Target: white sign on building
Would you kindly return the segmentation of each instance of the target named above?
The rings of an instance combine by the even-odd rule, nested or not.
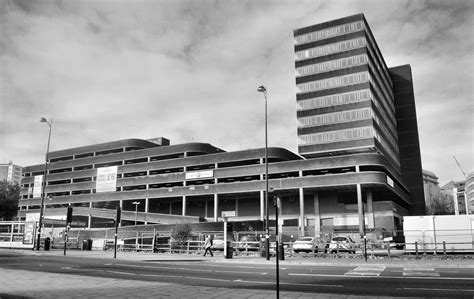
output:
[[[387,184],[393,188],[394,188],[394,182],[387,174],[386,180],[387,178]]]
[[[186,179],[195,179],[208,178],[212,178],[213,176],[213,170],[205,170],[205,171],[187,172],[185,176]]]
[[[117,171],[118,167],[116,166],[109,166],[111,167],[106,167],[98,168],[97,170],[96,193],[105,192],[112,192],[116,191],[116,187]]]
[[[41,191],[43,179],[43,175],[38,175],[34,177],[33,198],[34,197],[41,197]]]

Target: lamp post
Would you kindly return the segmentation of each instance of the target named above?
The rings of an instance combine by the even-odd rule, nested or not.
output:
[[[40,122],[43,122],[49,125],[49,133],[48,138],[47,149],[45,157],[45,163],[42,183],[41,188],[41,203],[40,207],[39,224],[37,240],[36,249],[39,250],[40,248],[41,231],[42,231],[44,207],[45,191],[46,182],[48,165],[49,148],[50,146],[51,132],[53,120],[52,121],[52,117],[48,123],[48,121],[45,117],[41,117]]]
[[[268,260],[270,259],[269,252],[269,220],[268,197],[268,145],[268,141],[267,108],[267,89],[262,85],[257,88],[257,92],[262,92],[264,96],[265,100],[265,214],[266,214],[264,223],[265,225],[266,237],[265,235],[266,243],[266,259]]]
[[[140,203],[139,201],[135,201],[131,203],[135,205],[135,227],[137,224],[137,212],[138,206]]]

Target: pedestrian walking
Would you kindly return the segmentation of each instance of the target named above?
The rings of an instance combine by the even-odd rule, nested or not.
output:
[[[213,244],[212,240],[210,235],[209,234],[206,238],[204,245],[205,250],[204,255],[205,257],[208,251],[212,257],[213,255],[213,253],[211,248]]]

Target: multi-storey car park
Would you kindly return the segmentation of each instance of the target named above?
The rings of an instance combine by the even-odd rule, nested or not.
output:
[[[45,218],[65,217],[67,205],[72,204],[74,211],[74,222],[81,223],[81,227],[90,228],[113,226],[116,206],[122,206],[122,225],[133,225],[136,218],[138,224],[171,223],[182,220],[191,222],[206,221],[217,221],[222,211],[237,211],[233,221],[264,220],[264,149],[228,152],[204,143],[194,143],[162,146],[147,140],[130,139],[125,140],[59,151],[50,153],[46,190]],[[402,183],[396,179],[396,172],[384,156],[376,153],[364,153],[352,155],[306,159],[284,149],[271,147],[268,151],[269,163],[269,184],[282,198],[281,219],[292,219],[306,227],[320,229],[357,229],[358,223],[356,186],[361,185],[368,204],[366,212],[369,227],[396,228],[402,215],[406,215],[410,205],[409,193]],[[39,213],[41,199],[27,193],[34,184],[34,177],[43,173],[43,164],[25,167],[21,195],[19,217],[26,218],[28,213]],[[116,192],[96,193],[96,179],[98,169],[118,165]],[[139,202],[137,207],[132,202]]]
[[[364,17],[360,14],[295,30],[295,43],[299,152],[300,156],[282,148],[272,147],[268,149],[268,173],[269,185],[281,198],[281,218],[285,226],[297,227],[301,233],[344,230],[383,229],[388,231],[401,228],[401,220],[404,215],[424,213],[424,201],[421,164],[411,72],[409,66],[387,68],[379,49]],[[84,228],[112,227],[117,205],[123,209],[121,225],[187,222],[218,222],[222,211],[236,211],[230,221],[263,221],[265,216],[265,160],[264,149],[257,149],[229,152],[205,143],[192,143],[172,145],[163,137],[151,140],[130,139],[51,152],[48,158],[49,163],[46,183],[45,218],[65,217],[67,205],[73,205],[75,225]],[[33,194],[35,177],[43,174],[44,164],[24,167],[19,215],[23,220],[39,214],[41,199]],[[97,174],[103,168],[117,166],[116,186],[110,192],[97,192]],[[270,208],[270,218],[275,219],[274,211]]]

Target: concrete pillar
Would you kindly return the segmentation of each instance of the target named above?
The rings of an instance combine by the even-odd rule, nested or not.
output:
[[[90,202],[89,205],[90,210],[88,216],[88,229],[91,229],[92,221],[91,208],[92,210],[92,202]]]
[[[301,236],[304,236],[305,234],[304,207],[304,192],[303,188],[299,188],[299,204],[300,210],[299,221],[301,232],[300,231]]]
[[[239,200],[237,197],[235,200],[235,209],[236,217],[240,216],[239,215],[239,211],[238,213],[239,209]]]
[[[183,196],[182,199],[182,216],[186,216],[186,196]]]
[[[356,186],[357,190],[357,196],[359,223],[359,233],[362,237],[364,234],[364,210],[362,196],[361,185],[359,182]]]
[[[122,214],[123,210],[123,200],[120,200],[119,203],[120,209]],[[118,227],[121,227],[121,222],[122,222],[121,220],[119,224],[118,222]],[[121,218],[122,220],[122,217]]]
[[[145,219],[144,224],[146,225],[148,224],[146,220],[146,216],[148,212],[148,207],[149,203],[148,198],[145,198],[145,212],[144,210],[145,214]]]
[[[217,222],[218,220],[218,195],[216,194],[214,194],[214,222]]]
[[[372,192],[371,190],[367,190],[366,194],[367,202],[366,204],[367,206],[368,228],[373,229],[375,228],[375,222],[374,218],[373,205]]]
[[[314,212],[315,230],[315,237],[319,237],[319,234],[321,230],[320,219],[320,213],[319,198],[319,194],[320,193],[316,192],[313,194],[314,204]]]

